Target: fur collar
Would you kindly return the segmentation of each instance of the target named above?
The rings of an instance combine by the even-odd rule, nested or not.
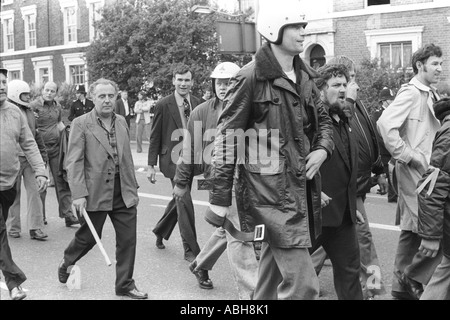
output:
[[[258,80],[271,80],[283,77],[284,73],[280,65],[273,54],[269,43],[265,43],[258,51],[255,56],[255,64],[256,76]],[[318,73],[313,69],[304,63],[302,59],[297,55],[294,59],[294,68],[296,72],[299,83],[302,76],[303,71],[311,78],[315,78],[319,77]]]

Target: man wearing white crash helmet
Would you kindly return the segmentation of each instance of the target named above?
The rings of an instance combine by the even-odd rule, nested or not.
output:
[[[194,109],[188,123],[190,139],[186,139],[184,144],[182,161],[177,166],[174,193],[175,197],[183,197],[186,192],[190,192],[189,187],[195,174],[204,173],[205,180],[199,180],[199,190],[211,190],[210,179],[211,171],[210,160],[214,145],[213,143],[216,132],[218,115],[222,112],[225,97],[230,84],[231,78],[235,76],[240,69],[235,63],[229,62],[218,63],[211,75],[213,92],[215,96]],[[239,241],[233,237],[220,226],[215,231],[195,259],[189,266],[190,270],[196,276],[200,289],[212,289],[213,285],[208,274],[224,251],[228,248],[227,252],[230,265],[238,290],[239,300],[250,300],[256,284],[258,264],[252,243]],[[241,229],[235,207],[228,217],[237,229]],[[196,146],[202,146],[201,149],[196,150]]]
[[[27,195],[27,224],[31,239],[40,240],[45,240],[48,236],[42,231],[43,225],[43,207],[35,177],[34,171],[22,150],[19,154],[20,168],[15,187],[17,192],[14,202],[10,208],[7,222],[8,232],[9,236],[16,238],[20,237],[21,228],[20,207],[21,192],[22,176]],[[33,111],[29,108],[30,94],[30,88],[28,84],[21,80],[11,80],[8,85],[8,101],[18,106],[26,118],[30,129],[36,142],[43,160],[47,164],[48,158],[44,142],[40,133],[37,129],[36,120]]]
[[[19,156],[20,151],[24,152],[34,172],[39,191],[45,190],[47,182],[47,177],[45,173],[45,166],[25,117],[18,107],[7,101],[7,75],[8,71],[4,68],[0,68],[0,137],[1,141],[0,156],[0,269],[2,272],[12,300],[23,300],[27,295],[21,287],[21,285],[27,278],[21,269],[14,263],[8,241],[7,234],[6,222],[10,206],[14,201],[16,195],[15,182],[20,169]]]
[[[317,72],[304,63],[299,55],[304,49],[306,19],[304,9],[297,0],[283,1],[283,5],[269,1],[262,3],[257,21],[258,31],[267,41],[256,53],[254,61],[243,67],[232,80],[224,102],[225,106],[219,118],[211,177],[210,208],[217,218],[208,217],[208,221],[218,227],[227,220],[232,202],[233,174],[238,166],[238,176],[234,184],[238,211],[241,224],[252,228],[258,225],[265,225],[266,236],[262,245],[257,283],[253,298],[257,300],[266,299],[318,299],[319,284],[308,250],[321,232],[320,217],[321,200],[320,196],[321,190],[319,170],[322,164],[332,153],[334,146],[331,120],[320,100],[320,95],[312,79],[318,76]],[[245,140],[229,139],[239,131],[244,132]],[[238,154],[242,144],[246,147],[243,154]],[[257,152],[252,137],[256,137]]]

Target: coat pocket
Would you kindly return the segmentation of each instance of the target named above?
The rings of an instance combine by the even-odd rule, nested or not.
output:
[[[257,207],[264,206],[283,206],[285,198],[286,182],[286,178],[285,163],[284,159],[275,160],[271,159],[268,164],[245,164],[244,167],[246,171],[245,175],[248,183],[249,200]]]

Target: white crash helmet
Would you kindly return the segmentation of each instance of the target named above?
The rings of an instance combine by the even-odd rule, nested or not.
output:
[[[214,79],[228,79],[233,77],[239,72],[240,68],[239,66],[234,63],[230,62],[224,62],[219,64],[218,64],[214,70],[213,71],[210,77]]]
[[[22,100],[21,99],[21,95],[24,93],[30,93],[31,91],[30,86],[24,81],[16,79],[17,80],[13,80],[8,83],[8,91],[7,95],[8,99],[17,104],[20,105],[28,107],[29,103]]]
[[[306,26],[308,22],[299,0],[283,0],[282,2],[270,0],[266,0],[261,6],[257,20],[257,31],[269,42],[276,44],[281,44],[282,40],[282,34],[284,27],[289,25],[302,24]]]

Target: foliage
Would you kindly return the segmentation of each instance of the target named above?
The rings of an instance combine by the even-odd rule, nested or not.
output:
[[[364,59],[358,69],[357,81],[360,88],[359,97],[366,107],[371,115],[379,106],[379,100],[378,98],[381,90],[386,87],[392,90],[395,96],[402,84],[409,82],[413,75],[409,69],[401,69],[394,71],[386,66],[379,63],[378,59]]]
[[[194,84],[193,89],[194,95],[201,90],[201,86],[208,78],[210,73],[217,62],[217,40],[215,36],[215,15],[201,15],[192,13],[190,9],[193,5],[205,2],[198,0],[124,0],[105,6],[101,12],[103,18],[95,24],[100,33],[100,37],[92,43],[87,52],[87,64],[91,79],[95,80],[101,77],[108,78],[116,81],[121,89],[128,89],[131,98],[135,96],[142,87],[152,88],[158,93],[165,95],[173,90],[172,77],[172,71],[179,64],[185,64],[191,67],[194,74]]]

